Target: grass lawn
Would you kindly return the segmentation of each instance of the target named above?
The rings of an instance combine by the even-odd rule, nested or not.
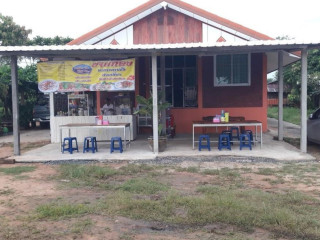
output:
[[[287,122],[294,123],[292,124],[300,125],[300,110],[299,108],[291,107],[284,107],[283,110],[283,120]],[[269,107],[268,110],[268,117],[278,119],[278,107]],[[308,115],[315,111],[313,109],[309,109],[307,112]]]
[[[320,201],[319,197],[320,187],[320,163],[309,163],[303,164],[292,164],[256,165],[240,164],[235,168],[224,167],[216,168],[204,168],[199,165],[186,167],[170,165],[170,166],[123,164],[96,164],[80,165],[74,164],[46,167],[39,165],[0,168],[0,183],[10,180],[10,185],[0,188],[0,239],[125,239],[129,240],[140,239],[188,239],[192,240],[207,239],[227,240],[264,239],[299,240],[320,239]],[[24,183],[28,188],[23,195],[14,185]],[[22,174],[30,177],[21,179],[15,177]],[[42,172],[50,170],[50,178]]]

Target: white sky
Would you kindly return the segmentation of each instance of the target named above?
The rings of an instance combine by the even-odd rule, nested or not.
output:
[[[147,1],[147,0],[64,0],[45,1],[47,0],[0,0],[0,12],[6,16],[12,16],[15,22],[33,31],[32,36],[52,37],[57,36],[76,38],[108,22]],[[320,41],[320,13],[319,8],[320,4],[319,0],[267,0],[263,1],[257,0],[183,0],[186,2],[225,18],[272,37],[282,36],[287,35],[298,40],[316,40]]]

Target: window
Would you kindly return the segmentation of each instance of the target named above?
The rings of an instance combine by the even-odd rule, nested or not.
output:
[[[173,107],[198,107],[197,98],[197,76],[196,67],[197,61],[196,56],[165,56],[165,89],[166,101],[172,104]],[[162,89],[161,88],[160,71],[160,56],[157,59],[158,66],[157,64],[158,72],[157,70],[158,90]],[[152,84],[152,80],[150,78],[150,84]],[[152,86],[149,87],[152,89]]]
[[[250,58],[250,54],[236,54],[232,55],[216,55],[214,63],[215,63],[214,70],[214,86],[246,86],[250,85],[250,64],[251,60]]]

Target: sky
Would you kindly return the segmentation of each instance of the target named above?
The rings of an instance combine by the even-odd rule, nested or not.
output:
[[[31,38],[38,35],[44,37],[52,37],[56,36],[76,38],[108,22],[141,4],[149,0],[93,0],[89,1],[77,0],[56,0],[52,1],[38,0],[0,0],[0,13],[6,16],[12,16],[15,22],[20,25],[32,30]],[[288,36],[297,40],[311,40],[320,41],[320,21],[319,0],[267,0],[263,1],[259,0],[184,0],[185,2],[203,9],[225,18],[274,38],[278,36]]]

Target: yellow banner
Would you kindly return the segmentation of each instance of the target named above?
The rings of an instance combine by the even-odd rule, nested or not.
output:
[[[99,61],[61,61],[43,62],[37,64],[38,76],[38,87],[41,92],[65,92],[88,91],[131,91],[135,90],[135,59],[127,59],[125,60]]]

